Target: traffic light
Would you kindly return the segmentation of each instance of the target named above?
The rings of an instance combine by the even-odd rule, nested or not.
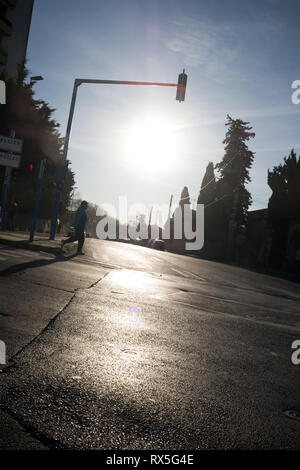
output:
[[[38,165],[33,161],[28,161],[26,170],[27,176],[26,174],[28,181],[30,181],[33,186],[34,187],[35,187],[37,176]]]
[[[183,69],[183,73],[179,74],[178,79],[177,89],[176,100],[180,101],[178,102],[184,101],[185,97],[186,88],[187,78],[187,74],[185,74],[185,69]]]

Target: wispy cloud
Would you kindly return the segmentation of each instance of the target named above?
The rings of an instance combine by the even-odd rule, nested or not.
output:
[[[290,105],[285,106],[275,106],[260,108],[238,109],[233,109],[231,113],[230,112],[232,118],[238,118],[246,120],[248,119],[267,118],[272,118],[299,115],[300,113],[300,106]],[[224,113],[209,117],[203,117],[199,120],[194,120],[191,122],[174,126],[174,131],[181,131],[187,129],[199,128],[213,126],[221,124],[225,124],[226,116]]]
[[[233,21],[232,23],[220,22],[212,22],[208,20],[198,20],[187,16],[177,21],[170,22],[168,34],[165,38],[165,44],[168,49],[176,53],[181,54],[185,65],[191,67],[201,67],[201,73],[206,75],[211,79],[220,83],[239,74],[241,80],[246,80],[243,65],[239,71],[238,63],[244,64],[245,58],[253,46],[253,41],[249,42],[250,38],[254,39],[254,43],[261,45],[261,49],[258,49],[256,55],[260,58],[260,51],[263,50],[265,55],[274,50],[280,43],[283,33],[282,24],[275,13],[269,12],[262,17],[254,20],[251,18],[248,20]]]
[[[293,147],[296,152],[299,148],[300,150],[300,144],[299,142],[291,145],[287,143],[288,144],[277,146],[263,147],[259,148],[255,148],[255,152],[258,153],[267,153],[282,152],[286,152],[288,155]]]
[[[239,54],[239,47],[238,43],[233,41],[235,34],[229,25],[217,25],[200,21],[189,17],[185,17],[180,21],[175,21],[171,23],[171,30],[165,41],[166,45],[171,51],[181,53],[187,66],[204,66],[209,75],[218,75],[224,71],[231,63],[235,61]]]

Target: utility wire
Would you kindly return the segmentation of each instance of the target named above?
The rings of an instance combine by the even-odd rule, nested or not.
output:
[[[218,202],[219,202],[223,199],[230,196],[231,195],[227,194],[225,195],[224,195],[220,198],[206,205],[205,206],[205,210],[209,207],[217,203]]]
[[[214,181],[216,180],[216,177],[213,177],[206,185],[200,188],[199,194],[205,189]],[[187,199],[191,199],[194,198],[195,199],[199,197],[195,195],[191,195],[184,198],[177,198],[177,200],[182,201]],[[230,160],[230,161],[225,164],[224,169],[237,158],[237,155]],[[206,207],[208,207],[207,205]]]

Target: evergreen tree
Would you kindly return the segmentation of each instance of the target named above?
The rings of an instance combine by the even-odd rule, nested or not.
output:
[[[213,204],[216,198],[216,182],[214,170],[214,164],[210,161],[207,166],[205,174],[203,178],[197,202],[199,204],[204,204],[204,246],[202,252],[203,255],[208,256],[213,256],[213,250],[212,243],[215,242],[217,234],[216,227],[216,220],[215,205]]]
[[[184,210],[185,206],[189,206],[187,207],[191,209],[191,205],[189,193],[187,186],[184,186],[183,191],[182,189],[180,198],[179,202],[179,205],[175,210],[172,215],[169,222],[170,222],[170,239],[174,240],[174,236],[175,236],[174,232],[175,228],[175,222],[176,224],[180,223],[181,224],[182,236],[182,241],[184,237],[183,235],[184,233]]]
[[[273,232],[270,260],[272,266],[281,266],[284,259],[290,222],[300,218],[300,159],[292,149],[289,156],[284,158],[284,163],[274,167],[272,171],[268,171],[268,184],[272,191],[268,206],[269,217]]]
[[[269,201],[269,212],[271,220],[291,220],[300,217],[300,155],[297,159],[297,155],[292,148],[289,156],[284,158],[284,165],[281,164],[273,168],[273,171],[268,171],[268,184],[272,190],[273,193]]]
[[[59,171],[63,141],[58,130],[59,124],[51,117],[54,111],[44,100],[34,100],[33,83],[27,83],[28,71],[24,63],[19,69],[19,74],[17,78],[0,77],[6,81],[7,97],[7,105],[0,107],[0,133],[9,136],[12,128],[15,132],[15,137],[23,140],[23,145],[20,168],[13,171],[12,185],[9,192],[8,209],[15,207],[15,212],[32,215],[35,190],[41,159],[46,161],[39,211],[39,218],[51,219]],[[74,174],[68,167],[63,188],[62,200],[59,217],[62,220],[70,200],[70,194],[74,185]],[[4,169],[0,166],[0,185],[3,180]]]
[[[202,181],[201,187],[198,198],[197,203],[207,205],[214,201],[216,196],[216,184],[215,179],[214,166],[212,162],[209,162],[207,166],[205,174]]]
[[[183,206],[187,204],[189,205],[191,204],[190,199],[189,192],[187,186],[184,186],[183,190],[182,190],[179,204],[183,209]]]
[[[225,153],[221,162],[216,165],[220,175],[218,183],[218,188],[219,196],[223,197],[226,196],[227,201],[223,204],[224,214],[228,222],[232,219],[236,222],[236,226],[237,230],[246,223],[248,209],[252,201],[250,194],[245,185],[251,181],[249,171],[252,165],[254,158],[254,153],[248,149],[247,143],[250,139],[255,137],[255,133],[251,132],[252,127],[248,126],[249,122],[245,122],[239,119],[234,120],[228,114],[226,125],[228,127],[223,144],[225,144]]]

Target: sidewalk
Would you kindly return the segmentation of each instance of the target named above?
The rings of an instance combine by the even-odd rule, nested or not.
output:
[[[49,240],[49,234],[36,234],[33,242],[29,242],[29,233],[16,231],[17,232],[4,231],[0,231],[0,244],[9,245],[18,248],[24,248],[29,250],[49,252],[50,253],[56,253],[60,245],[63,235],[56,235],[56,240]]]

